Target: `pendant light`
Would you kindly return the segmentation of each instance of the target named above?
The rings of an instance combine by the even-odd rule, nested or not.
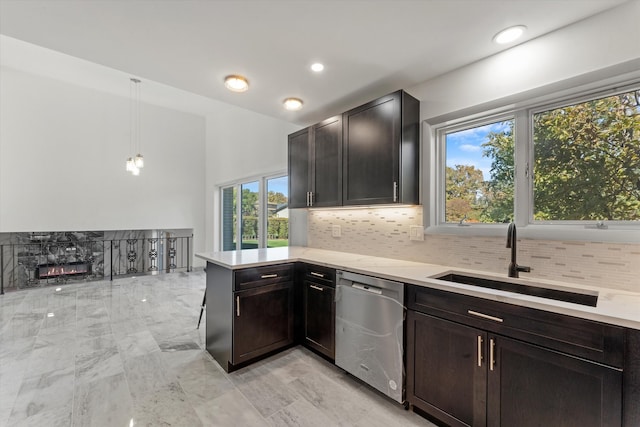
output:
[[[141,109],[140,92],[140,86],[141,80],[134,78],[130,78],[130,143],[129,152],[131,153],[138,152],[135,156],[128,157],[126,161],[126,171],[131,172],[134,176],[138,176],[140,173],[140,169],[144,168],[144,159],[141,153],[141,133],[140,128],[141,120],[140,113]]]

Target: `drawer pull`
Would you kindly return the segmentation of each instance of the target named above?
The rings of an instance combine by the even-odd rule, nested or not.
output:
[[[240,317],[240,297],[238,296],[236,296],[236,316],[239,317]]]
[[[311,271],[313,272],[309,272],[311,273],[309,274],[317,277],[324,278],[324,274],[315,272]]]
[[[494,351],[495,343],[494,339],[490,339],[490,370],[493,371],[494,369],[495,362]]]
[[[324,289],[318,286],[312,284],[309,286],[313,289],[320,291],[324,291]]]
[[[503,319],[501,318],[489,315],[475,311],[471,310],[468,310],[468,314],[479,317],[485,319],[494,321],[502,323]]]
[[[274,278],[278,277],[278,274],[265,274],[260,276],[262,277],[260,278],[265,279],[270,278]]]
[[[477,339],[477,366],[480,367],[482,366],[482,342],[483,344],[482,336],[478,336]]]

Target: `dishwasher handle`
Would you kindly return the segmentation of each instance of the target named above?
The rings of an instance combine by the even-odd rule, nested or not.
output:
[[[364,285],[359,283],[352,283],[352,288],[372,293],[378,295],[382,295],[382,289],[380,288],[368,285]]]

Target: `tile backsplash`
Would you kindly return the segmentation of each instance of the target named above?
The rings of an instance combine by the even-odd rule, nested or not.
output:
[[[424,241],[410,241],[409,236],[410,225],[422,225],[422,206],[409,207],[393,207],[325,210],[310,210],[308,214],[308,247],[445,265],[453,267],[466,268],[496,273],[506,273],[511,250],[505,247],[507,237],[488,237],[449,235],[425,235]],[[523,273],[523,277],[534,277],[627,290],[640,291],[640,244],[549,240],[518,239],[518,264],[532,267],[532,273]],[[340,226],[340,237],[333,237],[332,232],[335,225]]]

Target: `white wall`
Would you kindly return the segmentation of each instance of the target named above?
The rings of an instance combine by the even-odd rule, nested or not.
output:
[[[220,214],[219,185],[240,179],[280,172],[287,174],[287,135],[299,129],[299,126],[240,108],[223,104],[224,108],[219,107],[211,110],[206,117],[207,136],[206,165],[206,234],[207,238],[206,247],[208,251],[220,249]]]
[[[577,86],[591,83],[614,76],[629,73],[631,77],[638,78],[640,69],[640,34],[638,30],[640,15],[640,1],[631,1],[618,7],[527,42],[480,61],[430,80],[407,90],[421,101],[421,118],[433,124],[449,119],[502,107],[510,103],[525,102],[529,99]]]
[[[129,98],[6,67],[1,67],[0,79],[0,232],[24,231],[146,229],[194,228],[196,252],[204,249],[205,118],[201,116],[147,104],[142,104],[142,150],[146,163],[140,176],[135,177],[125,171],[124,162],[129,154]],[[128,80],[122,79],[123,85],[128,85]]]

